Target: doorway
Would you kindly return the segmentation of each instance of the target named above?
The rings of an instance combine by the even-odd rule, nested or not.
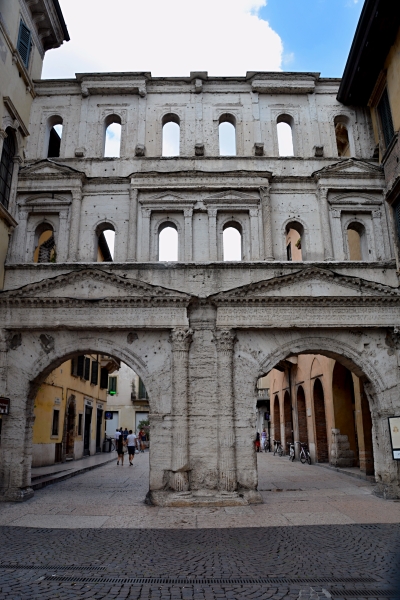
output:
[[[91,428],[92,414],[93,408],[86,405],[85,407],[85,411],[84,434],[84,449],[83,456],[89,456],[90,454]]]
[[[97,408],[97,412],[96,431],[96,453],[101,452],[101,444],[102,442],[101,437],[103,414],[103,410],[99,408]]]

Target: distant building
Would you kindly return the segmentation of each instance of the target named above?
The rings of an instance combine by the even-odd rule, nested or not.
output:
[[[69,41],[68,33],[58,0],[38,0],[34,2],[25,0],[0,0],[0,155],[1,159],[0,178],[0,290],[3,286],[4,274],[4,265],[7,255],[9,238],[17,224],[14,204],[20,165],[24,162],[26,141],[29,135],[29,122],[31,107],[36,94],[35,80],[40,79],[44,56],[48,50],[59,47],[64,41]]]
[[[144,420],[148,420],[149,410],[149,400],[147,392],[142,380],[132,369],[122,362],[120,368],[115,374],[109,376],[109,390],[107,400],[107,411],[111,413],[113,419],[106,421],[107,434],[112,435],[118,427],[130,429],[137,433],[139,423]]]

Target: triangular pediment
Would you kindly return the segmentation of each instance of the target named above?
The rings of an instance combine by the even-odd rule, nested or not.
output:
[[[250,203],[257,203],[259,200],[259,196],[254,194],[232,190],[228,190],[218,193],[214,194],[204,199],[205,204],[221,204]]]
[[[254,302],[278,297],[287,298],[316,298],[387,297],[396,297],[400,299],[400,289],[373,282],[357,277],[345,276],[330,270],[316,267],[309,267],[290,274],[257,282],[214,295],[212,299],[218,303],[244,301]]]
[[[169,192],[165,192],[139,199],[142,204],[153,203],[161,204],[164,203],[166,204],[171,203],[186,203],[188,202],[187,198],[174,193]]]
[[[44,178],[42,177],[51,178],[66,178],[64,177],[73,178],[80,178],[85,174],[71,167],[56,162],[50,159],[45,159],[28,165],[19,171],[19,178]]]
[[[314,172],[313,175],[317,178],[338,175],[347,175],[364,177],[367,175],[377,176],[382,175],[382,168],[377,164],[361,160],[352,158],[340,161]]]
[[[24,286],[15,290],[6,291],[1,294],[1,298],[41,298],[45,299],[57,298],[93,301],[115,299],[148,300],[155,299],[160,302],[169,300],[176,302],[189,301],[191,295],[120,276],[100,269],[92,268],[84,268]]]

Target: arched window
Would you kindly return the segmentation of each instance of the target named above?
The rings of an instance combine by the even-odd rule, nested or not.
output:
[[[97,262],[113,262],[114,257],[115,237],[115,230],[114,226],[108,223],[103,223],[97,227],[96,233],[97,241],[97,247],[96,258]]]
[[[357,261],[368,260],[368,251],[366,241],[366,237],[365,228],[362,224],[357,222],[349,223],[347,230],[348,250],[349,261]]]
[[[349,157],[351,156],[349,136],[348,125],[348,121],[347,117],[335,117],[334,122],[335,128],[335,132],[337,148],[338,156],[341,157]]]
[[[178,116],[172,113],[169,113],[163,117],[162,122],[162,157],[172,157],[179,156],[180,152],[180,120]]]
[[[304,229],[301,224],[295,222],[291,222],[286,227],[286,256],[288,261],[303,261],[302,246],[302,240],[304,233]]]
[[[35,235],[35,247],[33,259],[33,262],[38,263],[46,263],[50,262],[55,263],[57,258],[56,253],[56,249],[53,226],[48,223],[42,223],[36,228]]]
[[[121,135],[121,118],[117,115],[110,115],[105,119],[104,126],[105,124],[104,141],[104,157],[120,157]]]
[[[12,179],[14,163],[13,159],[15,155],[16,149],[14,133],[11,128],[7,128],[6,131],[7,137],[4,139],[0,165],[0,202],[7,208],[8,208]]]
[[[63,124],[63,120],[60,116],[56,115],[49,118],[47,124],[47,158],[55,158],[60,156],[61,141],[62,137]]]
[[[236,145],[236,120],[234,116],[229,114],[225,114],[220,117],[219,122],[219,150],[220,156],[236,156],[237,152]]]
[[[223,231],[223,261],[242,261],[242,241],[241,226],[234,222],[230,222],[225,225]]]
[[[293,131],[293,118],[289,115],[283,115],[278,116],[277,123],[277,130],[278,142],[279,156],[284,157],[294,156]]]
[[[159,261],[169,262],[173,262],[178,261],[178,232],[176,227],[173,223],[167,222],[161,225],[159,229]]]

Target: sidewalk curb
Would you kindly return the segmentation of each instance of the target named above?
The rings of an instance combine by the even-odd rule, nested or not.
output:
[[[333,466],[325,463],[313,463],[313,466],[315,466],[326,469],[335,471],[343,475],[353,478],[368,482],[372,484],[376,483],[375,477],[371,476],[364,475],[360,473],[355,473],[349,472],[338,467]]]
[[[115,456],[106,461],[102,462],[98,464],[92,465],[75,470],[71,472],[65,472],[55,473],[51,475],[46,475],[31,483],[30,487],[34,490],[42,489],[43,488],[54,483],[65,480],[97,468],[98,468],[115,461]]]

